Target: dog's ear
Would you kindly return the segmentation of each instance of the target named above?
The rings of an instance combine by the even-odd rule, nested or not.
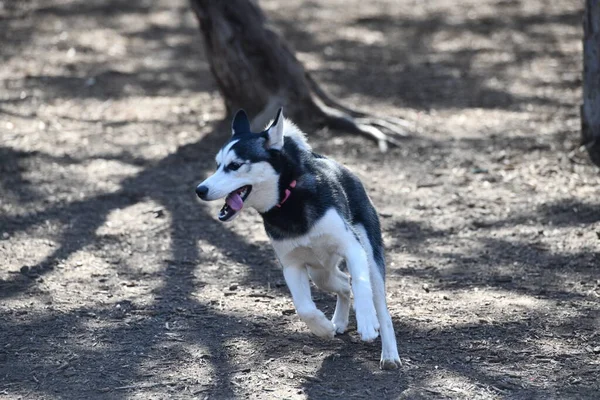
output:
[[[232,124],[232,135],[239,133],[247,133],[251,132],[250,122],[246,113],[243,109],[239,109],[235,115]]]
[[[271,125],[267,130],[268,136],[267,148],[280,150],[283,146],[284,142],[284,123],[283,110],[284,109],[280,108],[275,119]]]

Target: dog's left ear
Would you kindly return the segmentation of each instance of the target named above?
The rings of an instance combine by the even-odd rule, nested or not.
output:
[[[250,127],[250,123],[248,117],[246,113],[243,109],[239,109],[235,115],[232,124],[232,135],[236,135],[238,133],[247,133],[251,132]]]
[[[267,147],[273,149],[279,150],[283,147],[284,141],[284,125],[283,108],[280,108],[275,119],[271,125],[267,130],[268,136],[268,140]]]

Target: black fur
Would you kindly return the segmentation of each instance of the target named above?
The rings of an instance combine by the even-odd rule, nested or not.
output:
[[[293,180],[297,181],[296,187],[291,190],[291,194],[281,207],[275,207],[261,214],[267,234],[274,240],[288,239],[304,235],[333,206],[351,225],[346,227],[353,230],[352,225],[360,223],[364,226],[372,248],[375,260],[384,278],[385,276],[385,260],[379,218],[360,180],[349,170],[331,159],[299,147],[290,137],[285,137],[283,149],[279,151],[265,148],[268,138],[266,131],[259,134],[235,134],[231,140],[240,140],[232,148],[239,158],[253,162],[267,161],[280,176],[279,187],[279,202],[284,199],[286,189]]]
[[[232,130],[233,134],[242,132],[245,133],[249,133],[251,130],[250,126],[250,122],[246,113],[243,109],[239,109],[236,113],[232,122]]]

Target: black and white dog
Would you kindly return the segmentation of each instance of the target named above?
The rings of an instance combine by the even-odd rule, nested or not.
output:
[[[265,228],[283,268],[283,273],[298,314],[316,336],[332,339],[336,333],[342,333],[347,329],[352,291],[358,331],[363,341],[373,341],[381,332],[382,346],[380,365],[381,369],[395,369],[400,364],[393,324],[386,304],[385,285],[385,260],[379,220],[376,211],[359,179],[346,168],[332,160],[313,152],[302,132],[292,123],[284,119],[281,108],[272,124],[264,132],[252,133],[246,113],[242,110],[237,112],[232,125],[232,137],[216,155],[217,171],[196,187],[196,193],[203,200],[209,201],[226,198],[218,216],[221,221],[229,221],[235,218],[244,207],[253,207],[261,214]],[[328,320],[312,301],[309,277],[320,288],[337,294],[337,303],[332,320]],[[338,268],[341,260],[345,260],[351,279],[351,286],[347,275]]]

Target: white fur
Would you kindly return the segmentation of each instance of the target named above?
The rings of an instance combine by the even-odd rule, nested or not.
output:
[[[308,142],[305,133],[298,128],[298,126],[288,119],[283,118],[283,136],[291,138],[299,148],[309,151],[313,150]],[[266,125],[265,129],[269,128],[273,122],[272,120]]]
[[[268,162],[260,162],[251,164],[251,170],[248,174],[248,177],[251,178],[252,191],[245,201],[245,206],[254,208],[261,213],[265,213],[276,205],[279,201],[279,176],[273,168]]]
[[[333,254],[328,260],[325,268],[316,268],[309,266],[307,267],[310,277],[317,286],[323,290],[329,291],[337,294],[337,302],[332,321],[336,329],[336,333],[344,333],[347,327],[349,318],[349,313],[351,305],[351,292],[348,275],[339,270],[339,264],[343,258]]]
[[[336,332],[336,326],[330,321],[326,317],[321,311],[317,309],[311,297],[311,293],[307,270],[304,265],[295,265],[289,264],[283,270],[284,277],[291,294],[297,312],[300,317],[308,326],[311,331],[317,336],[332,339]]]
[[[329,332],[332,324],[335,330],[344,330],[347,324],[348,300],[349,291],[342,281],[338,267],[339,258],[345,258],[352,280],[352,289],[354,296],[358,332],[363,340],[368,341],[374,340],[378,335],[379,325],[373,300],[373,293],[371,288],[369,266],[366,252],[355,236],[352,230],[336,210],[331,209],[315,224],[307,234],[297,238],[282,240],[272,240],[272,244],[282,264],[286,280],[299,315],[314,333],[320,336],[324,332]],[[305,276],[308,280],[308,267],[311,271],[311,277],[319,276],[316,280],[324,286],[324,282],[330,282],[333,289],[338,292],[338,302],[334,316],[334,323],[324,321],[311,298],[310,287],[304,284]],[[300,282],[293,281],[300,278]],[[336,327],[335,322],[341,325]]]
[[[369,266],[374,303],[380,325],[380,329],[382,344],[382,350],[380,364],[382,369],[394,368],[400,365],[400,362],[395,334],[391,317],[387,307],[385,289],[385,282],[375,261],[373,254],[373,250],[369,240],[367,232],[362,224],[356,224],[355,229],[359,236],[360,241],[366,252]]]
[[[287,119],[284,119],[284,125],[283,129],[285,137],[291,138],[296,144],[300,148],[309,151],[313,150],[312,149],[308,142],[304,133],[291,121]]]
[[[223,167],[225,163],[230,162],[232,161],[229,159],[223,159],[231,155],[230,149],[240,140],[233,140],[220,150],[217,154],[215,158],[216,161],[219,166]]]
[[[268,143],[268,147],[279,150],[283,148],[284,142],[284,126],[285,122],[281,111],[278,119],[276,124],[268,128],[268,136],[269,138]]]

